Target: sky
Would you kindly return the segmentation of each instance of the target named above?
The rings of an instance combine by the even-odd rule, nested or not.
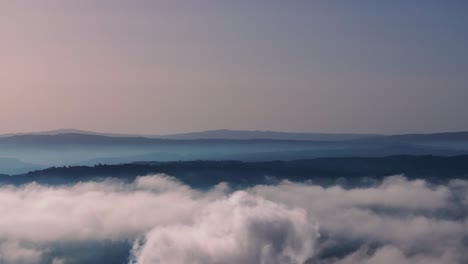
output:
[[[349,1],[319,0],[315,1],[243,0],[236,1],[204,0],[195,1],[51,0],[34,1],[18,0],[0,0],[0,133],[40,131],[61,128],[75,128],[102,132],[160,134],[217,129],[273,130],[306,132],[399,133],[454,131],[468,130],[468,29],[468,1]]]

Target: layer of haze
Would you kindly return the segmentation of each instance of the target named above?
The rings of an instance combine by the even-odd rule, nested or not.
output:
[[[409,180],[402,176],[391,176],[372,186],[345,189],[338,185],[327,187],[312,184],[284,181],[274,185],[259,185],[231,192],[226,184],[220,184],[206,192],[194,189],[166,175],[140,177],[129,183],[108,179],[103,182],[82,182],[74,185],[48,186],[32,183],[21,186],[0,186],[0,210],[5,213],[0,220],[0,262],[4,264],[19,264],[125,263],[131,250],[130,264],[178,264],[182,263],[205,264],[376,264],[461,264],[467,261],[468,229],[468,181],[454,180],[442,185],[432,185],[423,180]],[[135,242],[133,248],[107,247],[118,241]],[[81,248],[76,245],[89,245]]]
[[[99,131],[130,133],[172,133],[221,128],[329,132],[377,132],[390,133],[468,130],[467,78],[468,60],[467,5],[465,1],[328,1],[120,1],[53,1],[0,1],[0,133],[36,131],[67,127]]]

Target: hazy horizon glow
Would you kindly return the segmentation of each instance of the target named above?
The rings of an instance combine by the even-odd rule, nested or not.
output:
[[[219,128],[308,132],[399,133],[468,130],[468,105],[466,101],[468,89],[468,33],[466,29],[468,5],[465,1],[378,1],[247,1],[122,1],[57,1],[0,1],[0,133],[40,131],[62,128],[74,128],[103,132],[157,134],[206,130]]]

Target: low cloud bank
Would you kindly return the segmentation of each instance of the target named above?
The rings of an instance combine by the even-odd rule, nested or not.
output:
[[[56,264],[79,263],[74,254],[58,253],[57,244],[63,244],[126,241],[134,246],[122,261],[137,264],[151,264],[155,263],[176,264],[184,263],[205,264],[257,263],[274,264],[441,263],[465,263],[468,257],[465,249],[468,245],[468,181],[454,180],[445,185],[431,185],[423,180],[410,181],[401,176],[387,177],[383,182],[371,187],[348,189],[336,186],[326,188],[316,185],[284,181],[276,185],[261,185],[232,193],[223,183],[206,192],[195,190],[166,175],[143,176],[131,183],[123,183],[115,180],[82,183],[70,186],[46,186],[33,183],[19,187],[11,186],[0,187],[0,263],[51,263]],[[102,257],[94,263],[103,262]]]
[[[136,246],[134,263],[216,263],[220,264],[243,263],[249,264],[260,263],[303,263],[313,255],[314,242],[318,234],[316,228],[308,222],[305,211],[301,209],[287,209],[283,206],[240,191],[235,193],[228,197],[211,202],[197,214],[194,216],[193,223],[186,225],[159,226],[155,228],[146,235],[146,242],[140,247]]]

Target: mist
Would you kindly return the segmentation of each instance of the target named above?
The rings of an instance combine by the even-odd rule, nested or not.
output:
[[[134,263],[203,263],[207,264],[258,263],[299,264],[308,263],[464,263],[468,256],[464,249],[468,244],[468,180],[452,180],[447,184],[435,185],[422,180],[409,180],[403,176],[391,176],[369,187],[347,188],[337,185],[325,187],[308,182],[303,183],[286,181],[273,185],[259,185],[235,191],[222,182],[208,191],[200,191],[182,183],[168,175],[140,176],[132,182],[126,183],[110,178],[103,181],[54,186],[31,183],[19,186],[1,186],[0,191],[2,217],[0,221],[0,263]]]

